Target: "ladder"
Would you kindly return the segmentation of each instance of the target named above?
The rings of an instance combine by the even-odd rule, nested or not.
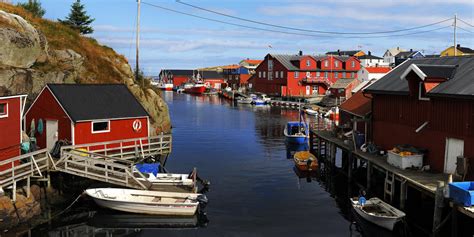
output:
[[[395,189],[395,177],[394,173],[387,170],[386,173],[384,188],[384,199],[390,202],[391,204],[393,200],[393,196]]]

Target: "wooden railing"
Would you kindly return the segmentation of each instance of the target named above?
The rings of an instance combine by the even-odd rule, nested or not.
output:
[[[109,157],[113,157],[123,159],[135,159],[141,157],[160,155],[166,155],[172,152],[172,136],[169,134],[162,134],[162,135],[151,137],[147,137],[132,139],[121,140],[105,142],[94,143],[75,145],[61,147],[61,157],[63,157],[64,152],[70,150],[84,150],[86,151],[104,155]]]
[[[4,188],[8,186],[13,185],[18,181],[26,179],[30,177],[43,177],[43,172],[47,170],[52,161],[47,150],[45,149],[11,158],[6,160],[0,161],[0,167],[9,167],[5,170],[0,172],[0,187]]]
[[[151,186],[148,182],[139,180],[134,176],[135,174],[146,180],[142,173],[138,172],[134,173],[135,165],[132,161],[125,159],[118,158],[81,150],[71,149],[73,150],[64,150],[62,156],[55,164],[56,170],[66,173],[91,179],[123,186],[141,189],[147,189]]]

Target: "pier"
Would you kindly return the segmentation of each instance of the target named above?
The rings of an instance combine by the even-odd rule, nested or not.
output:
[[[154,157],[163,165],[165,164],[168,156],[171,152],[172,148],[172,136],[169,134],[163,134],[158,136],[96,143],[65,146],[61,147],[60,158],[53,158],[47,149],[40,150],[9,159],[0,162],[0,166],[9,166],[6,170],[0,172],[0,186],[2,189],[11,188],[14,202],[16,198],[17,183],[26,180],[28,188],[32,179],[50,182],[49,172],[60,172],[116,185],[140,189],[148,189],[150,186],[149,182],[139,181],[134,173],[134,165],[142,161],[148,157]],[[139,171],[136,175],[144,177]],[[27,195],[30,193],[28,189]]]

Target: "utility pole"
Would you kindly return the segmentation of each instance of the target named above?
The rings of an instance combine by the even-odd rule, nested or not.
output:
[[[136,78],[134,79],[138,80],[139,74],[139,54],[140,36],[140,6],[141,0],[137,0],[138,7],[137,10],[137,23],[136,42],[136,69],[135,74]],[[142,88],[144,85],[144,83],[142,79]]]
[[[454,56],[457,56],[457,49],[456,40],[456,36],[457,20],[457,14],[455,14],[454,17],[454,38],[453,36],[454,40]]]

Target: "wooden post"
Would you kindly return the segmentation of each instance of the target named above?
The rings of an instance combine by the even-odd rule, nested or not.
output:
[[[367,188],[367,190],[368,192],[371,188],[371,182],[372,168],[372,164],[368,159],[367,162],[367,186],[366,184]]]
[[[438,181],[438,183],[435,195],[435,202],[434,211],[433,222],[432,231],[434,236],[437,236],[438,228],[441,222],[442,218],[442,212],[444,205],[444,185],[445,185],[443,181]]]
[[[457,206],[454,202],[453,204],[452,209],[452,217],[451,222],[452,220],[451,233],[452,233],[451,236],[458,236],[458,215]]]
[[[405,210],[406,197],[407,189],[406,180],[402,180],[400,184],[400,208],[403,210]]]
[[[30,184],[30,176],[28,176],[27,179],[27,196],[29,199],[31,191]]]
[[[309,148],[311,152],[314,152],[314,145],[313,147],[314,141],[314,134],[312,130],[310,132],[310,137],[309,141],[310,145],[309,143]]]
[[[15,180],[13,180],[13,191],[12,198],[13,202],[16,202],[16,187],[17,185]]]

